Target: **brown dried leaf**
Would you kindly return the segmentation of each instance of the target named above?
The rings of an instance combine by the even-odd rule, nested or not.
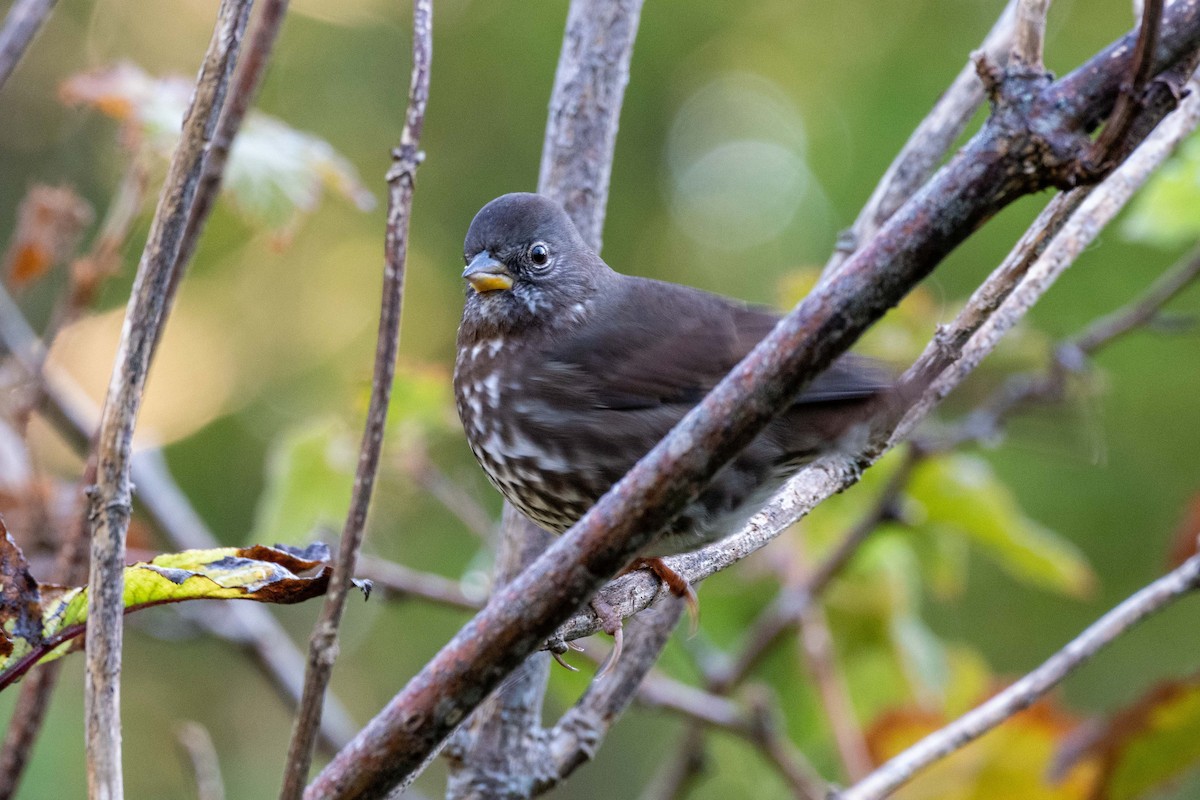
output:
[[[94,219],[93,208],[70,188],[35,185],[28,192],[18,208],[18,218],[13,238],[3,261],[8,283],[15,289],[20,289],[40,279],[56,264],[64,262],[74,253],[84,230]]]

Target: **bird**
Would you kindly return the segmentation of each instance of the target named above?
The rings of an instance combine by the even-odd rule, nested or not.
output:
[[[470,448],[492,485],[527,518],[553,533],[564,533],[770,332],[780,317],[775,311],[687,286],[616,272],[587,244],[560,204],[540,194],[511,192],[484,205],[471,222],[464,241],[465,302],[457,337],[453,384],[457,409]],[[865,418],[869,405],[888,392],[891,382],[885,370],[865,358],[846,354],[812,381],[739,455],[717,472],[710,483],[627,569],[646,565],[675,593],[688,599],[695,625],[695,596],[688,582],[660,561],[662,556],[693,550],[733,532],[799,467],[836,448]],[[620,623],[601,615],[605,629],[620,641]]]

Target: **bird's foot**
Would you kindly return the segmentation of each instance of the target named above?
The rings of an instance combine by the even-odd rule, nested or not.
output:
[[[666,565],[662,558],[655,557],[648,558],[638,558],[633,561],[627,571],[631,571],[642,568],[646,568],[653,572],[671,592],[685,601],[689,617],[689,635],[693,636],[697,633],[699,624],[699,603],[698,598],[691,584],[680,574]]]
[[[596,680],[601,679],[611,672],[618,661],[623,650],[623,621],[619,612],[611,605],[599,597],[593,597],[590,604],[596,614],[601,625],[601,629],[612,636],[614,640],[613,648],[603,665],[596,675]]]

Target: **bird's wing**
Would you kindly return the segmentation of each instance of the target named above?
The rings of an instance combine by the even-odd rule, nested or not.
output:
[[[773,328],[779,317],[765,309],[746,305],[688,287],[627,277],[617,297],[604,305],[606,312],[589,321],[578,333],[556,343],[546,354],[545,373],[570,385],[570,393],[588,398],[594,407],[621,410],[648,409],[674,405],[690,406],[698,402]],[[797,403],[827,403],[874,396],[888,384],[884,372],[868,367],[862,358],[841,358],[802,393]]]

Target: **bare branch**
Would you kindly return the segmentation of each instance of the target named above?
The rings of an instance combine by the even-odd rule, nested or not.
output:
[[[389,190],[382,299],[371,395],[351,499],[336,560],[320,616],[311,636],[304,691],[293,731],[280,798],[286,800],[300,797],[306,783],[325,693],[337,652],[338,629],[354,573],[379,464],[398,351],[409,227],[416,171],[424,156],[418,149],[428,100],[432,47],[432,0],[415,0],[413,14],[412,70],[407,110],[398,148],[393,151],[393,163],[387,175]]]
[[[1178,568],[1136,593],[1102,617],[1037,668],[983,704],[894,757],[861,782],[833,796],[838,800],[882,800],[927,766],[949,755],[1031,705],[1098,652],[1141,621],[1187,594],[1200,588],[1200,556],[1194,556]]]
[[[3,26],[0,30],[0,90],[4,86],[35,36],[45,22],[56,3],[56,0],[15,0],[4,20]]]
[[[93,532],[89,583],[85,699],[89,793],[93,800],[120,800],[123,796],[119,694],[122,637],[124,549],[132,501],[130,474],[132,439],[153,348],[165,319],[165,299],[181,237],[195,196],[204,158],[232,73],[250,7],[250,0],[222,0],[216,23],[151,226],[126,313],[121,339],[102,415],[97,447],[98,460],[97,483],[92,499]]]
[[[643,0],[618,0],[609,3],[596,0],[571,0],[550,108],[539,178],[539,191],[561,203],[587,243],[599,252],[620,111]]]
[[[1016,27],[1011,56],[1014,62],[1028,70],[1039,72],[1044,71],[1043,54],[1047,14],[1049,10],[1050,0],[1018,0],[1016,16]]]
[[[360,555],[357,573],[358,577],[371,581],[375,590],[401,598],[415,597],[454,608],[476,611],[483,604],[467,596],[457,582],[439,575],[419,571],[398,563],[372,556]]]
[[[1066,204],[1078,204],[1069,221],[1010,291],[996,291],[993,285],[1008,283],[1009,278],[995,282],[991,279],[973,295],[966,308],[953,324],[941,330],[933,346],[927,349],[906,377],[914,380],[919,373],[940,375],[897,428],[897,436],[903,436],[974,369],[982,359],[1091,242],[1150,176],[1174,151],[1182,140],[1200,124],[1200,103],[1195,90],[1200,87],[1194,80],[1189,86],[1192,90],[1174,113],[1161,123],[1139,148],[1091,194],[1081,200],[1079,190],[1055,199]],[[1014,264],[1024,261],[1014,253],[992,276],[998,277]],[[943,369],[929,367],[937,362],[953,363]],[[983,312],[987,308],[997,308],[995,312]]]
[[[470,621],[327,767],[308,788],[308,797],[376,797],[419,765],[458,722],[604,581],[627,563],[695,495],[715,471],[756,435],[775,413],[973,230],[1016,198],[1072,177],[1076,154],[1085,146],[1087,128],[1111,107],[1120,77],[1128,66],[1128,35],[1057,83],[1046,77],[1007,76],[1001,107],[978,134],[835,275],[809,295],[768,337],[568,532]],[[1190,56],[1200,42],[1200,4],[1176,2],[1166,12],[1156,64],[1165,69]],[[808,475],[823,474],[824,495],[851,483],[877,452],[823,460]],[[722,542],[718,547],[744,548],[755,533]],[[1031,120],[1038,120],[1036,142],[1031,139]]]
[[[210,734],[203,726],[196,722],[186,721],[176,726],[175,732],[177,740],[187,756],[196,784],[196,789],[199,800],[225,800],[225,791],[216,750]]]
[[[545,792],[566,778],[580,765],[592,757],[608,730],[632,699],[646,674],[654,664],[671,633],[677,625],[685,604],[681,599],[669,594],[663,601],[630,625],[623,654],[614,667],[604,678],[593,681],[579,702],[564,715],[549,733],[549,755],[551,766],[546,777],[538,784],[537,793]]]
[[[1112,165],[1122,143],[1129,135],[1143,100],[1142,95],[1152,75],[1154,54],[1162,21],[1164,0],[1146,0],[1142,5],[1142,16],[1127,83],[1122,85],[1121,90],[1108,122],[1095,142],[1088,160],[1092,169],[1103,170]]]
[[[882,178],[851,227],[840,236],[837,246],[823,270],[822,279],[826,281],[864,243],[871,239],[892,214],[927,181],[984,101],[984,88],[972,59],[968,59],[949,87],[915,129]],[[1006,64],[1014,30],[1016,0],[1011,0],[981,44],[978,55],[999,66]]]
[[[200,235],[210,215],[222,185],[228,157],[246,114],[256,97],[288,7],[288,0],[263,0],[253,28],[238,64],[228,101],[223,106],[203,166],[203,171],[175,261],[165,303],[168,309],[172,306],[182,277],[195,251]]]

